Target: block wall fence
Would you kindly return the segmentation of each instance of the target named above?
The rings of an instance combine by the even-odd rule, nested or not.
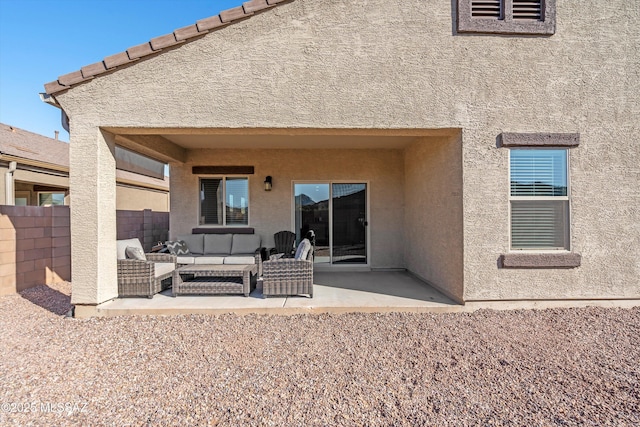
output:
[[[146,209],[141,211],[125,210],[116,210],[117,236],[117,240],[121,239],[138,238],[142,244],[145,252],[150,252],[151,248],[158,242],[164,242],[168,240],[169,232],[169,212],[154,212],[150,209]]]
[[[71,263],[70,212],[68,206],[39,207],[35,206],[12,206],[0,205],[0,296],[12,294],[37,285],[54,283],[62,281],[71,281]],[[149,251],[156,242],[168,240],[169,212],[135,211],[119,210],[117,214],[117,239],[139,238],[145,250]]]

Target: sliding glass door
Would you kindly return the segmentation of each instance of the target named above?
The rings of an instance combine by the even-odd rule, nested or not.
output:
[[[367,245],[367,183],[331,183],[323,182],[321,183],[294,183],[294,218],[297,241],[299,242],[310,229],[314,231],[316,236],[316,243],[315,262],[319,264],[331,264],[335,265],[354,264],[367,264],[368,260]]]
[[[367,264],[366,230],[368,225],[367,216],[366,184],[360,183],[333,183],[332,188],[332,247],[332,264]]]
[[[295,218],[295,222],[296,242],[300,242],[304,237],[308,230],[313,230],[316,236],[315,259],[315,263],[330,263],[330,239],[329,198],[330,188],[329,184],[323,183],[301,184],[294,184],[295,210],[294,214]]]

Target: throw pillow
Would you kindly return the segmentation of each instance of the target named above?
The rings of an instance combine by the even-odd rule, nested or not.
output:
[[[307,257],[310,250],[311,250],[312,246],[309,240],[305,238],[300,243],[296,251],[295,259],[298,260],[307,260]]]
[[[128,246],[125,250],[126,257],[129,259],[133,259],[146,261],[146,257],[144,253],[140,248],[136,247]]]
[[[276,253],[278,254],[274,254],[270,255],[270,256],[269,260],[274,261],[272,260],[277,260],[281,258],[286,254],[282,253]]]
[[[167,248],[172,255],[180,256],[185,255],[189,255],[190,253],[186,243],[182,240],[177,240],[179,241],[167,241],[166,244]]]

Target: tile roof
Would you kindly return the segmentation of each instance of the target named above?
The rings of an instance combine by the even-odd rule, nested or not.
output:
[[[4,154],[59,166],[69,168],[69,150],[68,143],[4,124],[0,123],[0,154]]]
[[[73,86],[83,83],[99,75],[113,71],[119,67],[127,65],[147,56],[159,53],[164,49],[178,45],[217,29],[247,18],[257,12],[271,8],[281,3],[289,2],[294,0],[250,0],[237,7],[223,11],[217,15],[197,21],[195,24],[175,30],[173,33],[151,39],[149,42],[131,47],[125,51],[106,57],[102,61],[82,67],[80,70],[60,76],[57,80],[44,84],[46,94],[52,95],[69,89]]]

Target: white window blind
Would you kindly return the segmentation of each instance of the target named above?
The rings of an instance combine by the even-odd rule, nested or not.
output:
[[[567,181],[567,149],[512,149],[510,153],[511,205],[511,249],[568,249],[569,207],[569,197]]]
[[[223,223],[223,213],[221,208],[222,202],[222,179],[218,178],[211,179],[200,179],[200,198],[201,202],[200,213],[200,224],[203,225],[207,224],[222,225]]]

